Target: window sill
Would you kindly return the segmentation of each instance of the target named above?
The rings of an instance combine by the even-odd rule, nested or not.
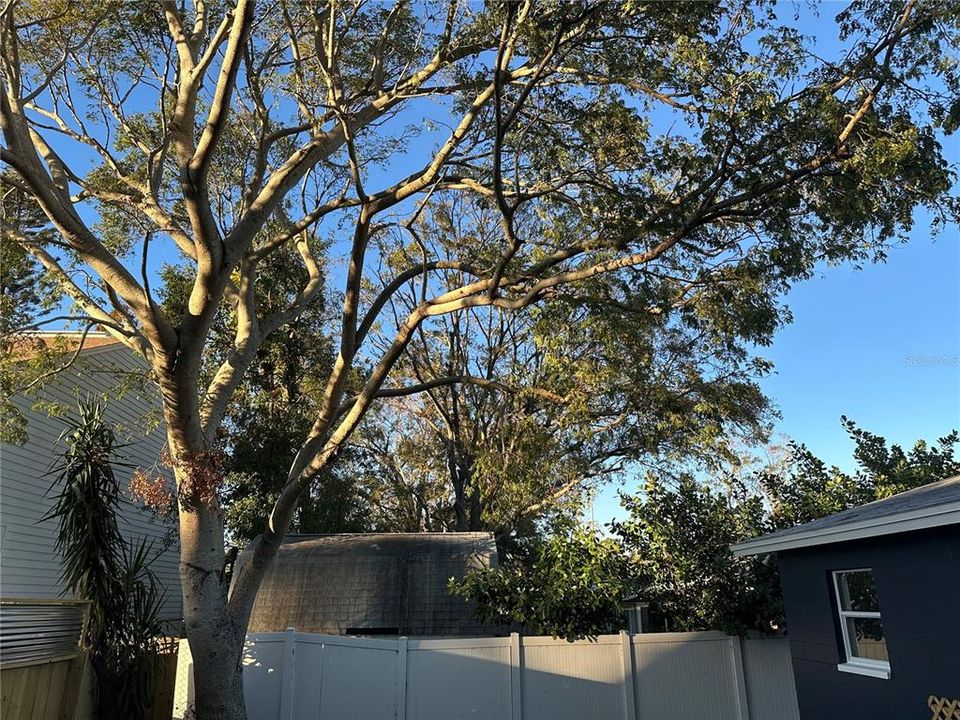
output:
[[[889,665],[879,664],[872,664],[852,662],[837,664],[837,669],[842,672],[861,675],[883,679],[889,679],[891,676]]]

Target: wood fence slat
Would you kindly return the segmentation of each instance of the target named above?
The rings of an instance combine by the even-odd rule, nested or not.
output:
[[[52,673],[51,671],[55,664],[49,663],[39,667],[41,668],[35,681],[37,686],[33,690],[33,706],[31,710],[31,717],[35,720],[44,720],[46,713],[46,708],[50,698],[50,694],[48,690],[51,684]]]
[[[60,704],[58,720],[82,720],[77,714],[81,704],[81,694],[84,690],[84,670],[87,664],[85,656],[80,656],[66,663],[66,668],[64,690]],[[83,707],[90,707],[88,703]]]
[[[3,669],[0,673],[0,716],[4,720],[89,720],[89,702],[84,707],[84,711],[79,715],[78,704],[86,659],[81,657]]]
[[[69,673],[69,663],[57,663],[53,669],[49,688],[47,705],[43,716],[43,720],[58,720],[64,698],[67,678]]]

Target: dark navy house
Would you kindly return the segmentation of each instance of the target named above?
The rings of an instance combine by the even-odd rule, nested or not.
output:
[[[960,713],[960,475],[732,547],[737,556],[776,552],[781,575],[789,639],[802,720],[926,720],[952,716],[953,707]]]

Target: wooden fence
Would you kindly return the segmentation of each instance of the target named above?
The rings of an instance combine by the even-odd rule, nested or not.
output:
[[[0,716],[5,720],[84,720],[90,717],[90,702],[84,702],[83,687],[89,692],[89,677],[86,673],[86,659],[76,655],[71,658],[42,662],[38,664],[27,664],[7,666],[0,669]]]
[[[0,719],[5,720],[93,720],[93,671],[84,655],[76,653],[61,659],[3,665],[0,669]],[[159,673],[150,704],[150,720],[170,720],[172,713],[177,662],[177,640],[171,640],[161,654]]]
[[[244,660],[244,678],[248,717],[260,720],[293,720],[298,718],[388,720],[579,720],[586,717],[620,720],[799,720],[788,642],[782,638],[738,638],[715,632],[599,636],[595,641],[567,642],[546,637],[439,639],[377,639],[304,634],[291,631],[249,635]],[[192,663],[186,641],[181,643],[173,718],[189,718],[192,699]]]

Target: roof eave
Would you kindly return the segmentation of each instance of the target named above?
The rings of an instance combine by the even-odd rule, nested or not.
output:
[[[765,536],[731,546],[733,554],[739,557],[801,548],[913,531],[955,524],[960,524],[960,501],[879,518],[792,534],[785,537]]]

